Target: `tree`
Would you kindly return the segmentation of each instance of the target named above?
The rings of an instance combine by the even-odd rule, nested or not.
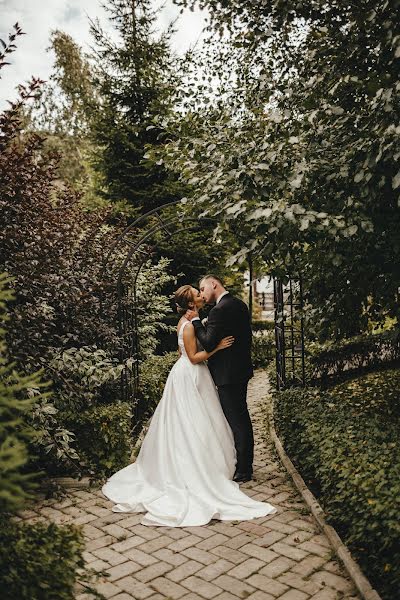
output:
[[[214,34],[220,32],[230,50],[229,78],[224,74],[222,62],[215,53],[213,76],[226,82],[224,104],[210,94],[201,108],[197,97],[183,119],[173,129],[176,133],[164,160],[181,174],[182,181],[199,181],[192,198],[200,211],[220,215],[221,221],[242,221],[251,226],[252,236],[236,258],[241,259],[250,251],[261,254],[275,273],[302,271],[308,295],[308,317],[321,335],[351,335],[365,328],[368,318],[383,321],[388,315],[399,317],[398,288],[400,280],[399,200],[400,180],[397,163],[399,153],[398,120],[400,108],[398,78],[399,71],[398,2],[365,2],[361,17],[358,4],[320,1],[293,5],[277,2],[259,5],[249,2],[211,2],[199,3],[208,8],[211,15],[210,28]],[[195,3],[177,0],[176,4],[191,5]]]
[[[33,398],[29,396],[29,392],[32,388],[36,389],[46,387],[45,383],[41,382],[42,370],[28,376],[17,373],[15,362],[11,362],[8,356],[5,338],[6,329],[0,328],[0,474],[0,513],[9,512],[14,512],[22,507],[28,498],[32,498],[32,492],[35,487],[35,474],[26,472],[25,468],[29,458],[29,444],[36,434],[32,426],[28,424],[28,415],[35,403],[47,396],[48,392],[39,394]],[[0,277],[0,322],[4,323],[9,318],[6,309],[6,303],[13,300],[14,296],[9,287],[11,280],[4,272]]]
[[[173,200],[181,195],[182,187],[159,163],[150,165],[142,161],[148,144],[157,145],[163,143],[164,134],[162,126],[153,123],[156,116],[159,123],[161,117],[169,114],[172,106],[176,75],[174,60],[169,47],[169,31],[158,36],[154,32],[157,13],[153,9],[151,0],[108,0],[106,7],[118,35],[118,41],[113,41],[105,32],[98,21],[90,23],[95,45],[94,60],[94,83],[101,101],[91,123],[93,139],[100,150],[95,158],[95,166],[102,178],[102,194],[111,201],[126,200],[139,211],[145,211]]]

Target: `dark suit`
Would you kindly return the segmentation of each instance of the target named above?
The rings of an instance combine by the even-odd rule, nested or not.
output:
[[[234,344],[230,347],[215,353],[208,361],[209,368],[214,381],[217,386],[222,408],[233,433],[237,454],[237,461],[236,470],[241,473],[251,473],[254,448],[253,431],[246,400],[248,380],[253,376],[253,370],[251,356],[251,347],[252,335],[248,308],[245,303],[229,294],[225,294],[210,312],[205,328],[198,319],[192,321],[195,328],[196,335],[205,350],[209,352],[213,350],[222,338],[231,335],[235,338]]]

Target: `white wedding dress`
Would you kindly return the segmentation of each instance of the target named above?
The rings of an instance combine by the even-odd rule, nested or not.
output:
[[[166,383],[163,395],[154,413],[148,430],[135,463],[129,465],[112,475],[102,488],[103,494],[115,503],[113,512],[146,512],[141,521],[142,525],[178,527],[205,525],[212,519],[227,520],[246,520],[275,513],[276,509],[270,504],[253,500],[240,490],[238,483],[232,481],[236,460],[236,453],[232,432],[223,413],[212,377],[206,363],[192,364],[187,356],[183,341],[183,330],[189,321],[184,321],[177,336],[181,355],[171,370]]]

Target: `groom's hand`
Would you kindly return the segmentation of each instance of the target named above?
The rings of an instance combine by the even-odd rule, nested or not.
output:
[[[199,314],[198,311],[193,309],[194,310],[188,310],[185,314],[186,320],[187,318],[190,322],[193,318],[199,318]]]

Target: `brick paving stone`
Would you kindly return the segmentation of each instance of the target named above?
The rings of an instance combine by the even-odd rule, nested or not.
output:
[[[204,550],[210,550],[218,546],[222,546],[225,542],[229,541],[230,538],[225,535],[218,533],[217,534],[202,541],[201,543],[197,544],[197,547]]]
[[[315,554],[322,557],[330,557],[332,554],[332,549],[314,542],[310,541],[305,541],[298,545],[297,547],[310,553]]]
[[[100,593],[104,595],[107,599],[112,597],[116,595],[120,592],[120,589],[113,584],[114,583],[106,582],[102,582],[97,584],[96,583],[95,589]]]
[[[135,578],[143,583],[147,583],[154,579],[163,575],[174,568],[169,564],[159,560],[159,562],[144,568],[139,572],[135,574]]]
[[[135,600],[144,600],[153,594],[154,590],[131,576],[128,576],[119,580],[115,584],[119,589],[119,591],[123,590],[125,592],[132,595]]]
[[[99,558],[106,561],[113,566],[124,562],[128,560],[127,557],[111,549],[106,547],[107,548],[101,548],[93,551],[92,553]]]
[[[243,546],[240,551],[253,557],[258,558],[264,562],[268,563],[277,558],[278,554],[272,550],[268,548],[263,548],[254,544],[248,544]]]
[[[282,541],[287,544],[295,546],[303,542],[308,541],[312,538],[313,535],[312,532],[303,530],[297,530],[296,532],[289,535],[285,537]]]
[[[349,580],[330,572],[326,571],[317,571],[310,576],[311,580],[317,583],[328,586],[343,593],[349,592],[353,592],[353,584]]]
[[[285,584],[283,584],[275,580],[260,574],[255,574],[246,579],[247,583],[260,590],[266,592],[275,597],[278,597],[290,588]]]
[[[264,561],[255,558],[251,558],[239,564],[230,570],[227,570],[227,574],[233,577],[240,579],[244,579],[254,573],[258,571],[265,565]]]
[[[161,533],[158,528],[153,528],[146,526],[142,525],[139,523],[130,528],[135,534],[148,540],[154,539],[160,536],[162,534]]]
[[[110,548],[118,552],[124,552],[132,548],[140,545],[144,543],[145,541],[144,539],[138,536],[132,536],[125,540],[120,542],[117,542],[111,545]]]
[[[92,552],[93,550],[111,545],[112,544],[117,540],[111,536],[107,535],[100,538],[94,539],[87,541],[86,542],[86,549]]]
[[[240,533],[240,534],[235,537],[234,537],[224,544],[224,546],[230,548],[235,549],[239,549],[243,546],[249,543],[256,543],[259,539],[254,536],[247,533]]]
[[[114,524],[109,524],[103,527],[103,531],[107,532],[108,534],[113,536],[117,538],[117,539],[121,538],[125,538],[129,535],[129,531],[125,528],[118,526],[120,525]]]
[[[257,591],[253,593],[249,596],[248,595],[247,600],[275,600],[275,597],[265,592],[258,590]]]
[[[284,523],[274,520],[276,519],[271,519],[268,523],[268,528],[277,531],[284,534],[289,534],[297,532],[297,528],[291,524]],[[273,500],[271,500],[272,505],[273,504]]]
[[[295,561],[282,556],[277,558],[267,565],[260,569],[259,573],[271,578],[274,578],[278,576],[292,568],[296,565]]]
[[[205,567],[201,566],[203,567],[197,573],[197,577],[200,577],[206,581],[210,581],[221,575],[226,573],[235,566],[234,564],[224,559],[220,559],[215,562]]]
[[[310,600],[339,600],[337,591],[332,589],[333,588],[324,588],[311,597]]]
[[[133,548],[123,553],[126,558],[138,563],[144,567],[146,567],[159,561],[152,556],[136,548]]]
[[[153,553],[153,557],[156,557],[176,567],[184,563],[189,560],[187,557],[182,555],[183,554],[175,553],[167,548],[163,548]]]
[[[168,545],[169,549],[175,552],[179,552],[188,548],[192,546],[196,545],[196,547],[200,547],[201,538],[197,536],[193,535],[189,535],[185,537],[175,541]],[[206,541],[208,540],[203,540]]]
[[[104,536],[104,531],[101,530],[93,526],[94,525],[86,524],[88,525],[84,525],[83,530],[85,537],[89,538],[90,539],[96,539],[100,538]]]
[[[208,599],[206,600],[213,598],[219,594],[223,590],[219,587],[218,587],[195,576],[191,576],[181,582],[181,585],[184,586],[193,592],[194,592],[203,598]]]
[[[279,600],[307,600],[309,597],[309,595],[305,593],[295,589],[291,589],[286,592],[281,596],[280,595]]]
[[[209,568],[196,561],[188,560],[168,573],[167,575],[168,579],[170,579],[175,582],[179,582],[196,573],[202,569]]]
[[[308,576],[313,572],[317,570],[324,565],[325,570],[327,564],[324,558],[314,555],[310,555],[305,558],[293,566],[291,570],[303,576]]]
[[[181,586],[181,585],[163,577],[159,577],[151,582],[151,587],[160,593],[169,598],[176,600],[187,594],[187,589]]]
[[[157,538],[148,541],[137,547],[142,551],[151,554],[156,551],[167,546],[174,541],[168,536],[162,535]]]
[[[236,550],[223,546],[219,546],[212,549],[211,553],[219,557],[227,560],[236,564],[240,563],[247,559],[247,556],[240,551]]]
[[[192,527],[187,527],[183,528],[183,532],[185,532],[188,534],[195,535],[204,539],[212,536],[216,534],[215,533],[214,527],[216,526],[209,527],[211,526],[204,527],[200,526],[194,526]]]
[[[107,569],[109,575],[108,580],[112,582],[113,581],[120,579],[126,576],[141,570],[143,568],[138,564],[132,561],[128,561],[123,563]]]
[[[241,581],[228,575],[222,575],[213,580],[213,583],[225,590],[242,598],[246,597],[255,590],[254,587],[243,581]]]
[[[316,525],[315,525],[311,522],[307,520],[298,518],[290,522],[290,525],[296,528],[297,529],[303,529],[314,532],[314,534],[317,530]]]
[[[208,552],[200,549],[196,547],[192,547],[183,551],[182,554],[205,565],[208,565],[216,561],[216,556]]]
[[[228,592],[224,591],[213,599],[214,600],[237,600],[237,595],[234,595]],[[198,600],[198,598],[195,599]],[[246,598],[248,597],[247,595]]]
[[[307,552],[302,549],[298,547],[293,547],[282,542],[277,542],[270,547],[275,553],[280,554],[292,559],[297,560],[301,560],[307,556]]]
[[[256,545],[263,547],[267,547],[284,538],[289,537],[284,534],[277,531],[270,531],[264,535],[260,538],[256,539],[253,543]]]
[[[95,570],[96,571],[101,571],[105,569],[108,571],[109,568],[111,568],[110,564],[100,559],[98,559],[90,563],[90,568]]]
[[[286,572],[277,577],[277,581],[278,581],[287,585],[290,587],[300,590],[310,595],[314,594],[321,589],[321,584],[311,581],[305,581],[302,576],[295,573],[290,572]]]

